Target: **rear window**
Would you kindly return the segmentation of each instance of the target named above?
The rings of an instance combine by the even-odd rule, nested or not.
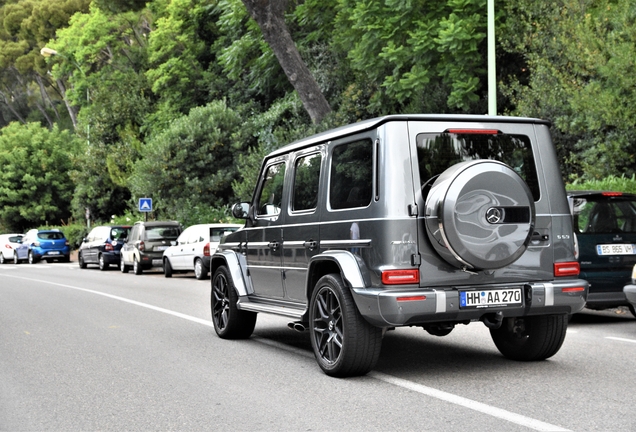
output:
[[[149,241],[158,240],[176,240],[180,233],[180,230],[176,227],[166,227],[158,226],[156,227],[146,227],[145,234],[145,240]]]
[[[210,241],[217,242],[219,242],[223,236],[227,235],[238,230],[238,227],[229,227],[225,228],[212,228],[211,231]]]
[[[127,238],[130,230],[130,228],[122,227],[113,227],[110,232],[110,236],[112,240],[123,240]]]
[[[579,233],[585,234],[586,233],[636,233],[636,202],[630,198],[626,197],[609,197],[600,196],[596,197],[573,197],[573,215],[574,229]]]
[[[42,232],[37,234],[37,238],[44,240],[56,240],[65,239],[64,235],[60,232]]]
[[[524,135],[511,135],[493,131],[493,133],[455,133],[447,132],[441,133],[419,134],[416,139],[418,161],[421,186],[430,186],[438,176],[451,166],[464,161],[483,159],[494,160],[504,163],[512,168],[526,183],[530,189],[534,200],[538,202],[540,195],[536,167],[529,137]]]

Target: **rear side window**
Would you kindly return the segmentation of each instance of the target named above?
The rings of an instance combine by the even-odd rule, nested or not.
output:
[[[573,203],[573,208],[574,228],[579,233],[636,233],[636,203],[630,199],[618,198],[600,197],[575,197]]]
[[[417,153],[421,185],[432,184],[435,178],[451,166],[464,161],[483,159],[495,160],[504,163],[509,166],[523,179],[530,189],[534,200],[538,201],[540,197],[540,190],[537,178],[537,173],[530,140],[528,136],[522,135],[511,135],[493,131],[493,133],[455,133],[447,132],[436,134],[421,134],[417,136]]]
[[[361,140],[334,147],[332,153],[329,188],[329,202],[331,209],[344,209],[368,206],[372,199],[373,187],[373,144],[371,140]]]
[[[210,241],[217,242],[219,242],[223,236],[227,235],[238,230],[238,227],[229,227],[225,228],[212,228],[211,231]]]
[[[321,161],[321,155],[317,153],[298,158],[295,165],[292,207],[292,211],[298,211],[315,209],[318,201],[318,191],[320,175]]]

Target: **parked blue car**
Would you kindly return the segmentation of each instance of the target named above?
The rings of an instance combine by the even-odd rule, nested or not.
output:
[[[27,261],[31,264],[34,264],[41,260],[49,262],[53,261],[70,262],[70,248],[69,243],[62,232],[58,230],[38,230],[34,229],[27,232],[20,244],[15,250],[14,259],[14,263],[17,264],[22,261]]]

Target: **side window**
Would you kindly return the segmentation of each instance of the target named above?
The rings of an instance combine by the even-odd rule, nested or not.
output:
[[[292,211],[298,211],[316,209],[318,198],[318,192],[321,163],[322,158],[320,154],[316,153],[310,155],[304,156],[297,159],[295,166],[292,205]]]
[[[283,188],[285,173],[285,163],[283,162],[267,167],[262,183],[260,195],[257,204],[256,214],[260,216],[274,216],[279,214],[281,209]]]
[[[334,147],[332,154],[329,189],[329,201],[331,209],[343,209],[369,206],[372,199],[373,171],[373,144],[371,140],[362,140]]]

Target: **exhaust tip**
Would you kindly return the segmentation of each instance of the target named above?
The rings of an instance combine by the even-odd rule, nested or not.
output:
[[[288,327],[291,329],[302,333],[303,332],[307,330],[307,328],[306,323],[304,323],[299,321],[297,322],[292,322],[288,323]]]

